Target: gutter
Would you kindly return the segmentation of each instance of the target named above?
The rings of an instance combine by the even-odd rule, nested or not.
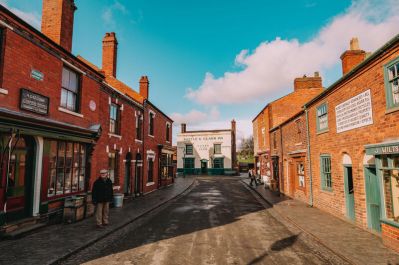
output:
[[[313,186],[312,167],[311,158],[310,149],[311,151],[310,145],[310,141],[309,124],[308,113],[308,109],[305,108],[306,123],[307,135],[307,148],[308,166],[309,170],[310,186],[310,194],[309,203],[312,208],[313,206]]]

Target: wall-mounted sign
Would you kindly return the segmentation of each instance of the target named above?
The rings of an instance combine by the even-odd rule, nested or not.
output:
[[[29,90],[21,88],[20,99],[20,108],[29,111],[44,115],[48,115],[49,102],[49,98],[45,96],[35,93]]]
[[[96,104],[94,100],[90,100],[89,105],[89,107],[91,111],[95,111],[96,109]]]
[[[39,81],[43,81],[44,77],[44,74],[41,72],[35,69],[32,69],[31,72],[31,77]]]
[[[372,147],[366,148],[366,154],[371,155],[375,155],[394,154],[398,154],[399,152],[399,144],[392,144],[390,145],[385,145]]]
[[[351,98],[340,104],[335,107],[337,133],[339,133],[368,125],[373,124],[372,109],[371,98],[371,94],[370,90],[368,90],[356,96]]]

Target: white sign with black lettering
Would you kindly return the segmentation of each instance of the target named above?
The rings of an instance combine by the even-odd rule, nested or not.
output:
[[[368,90],[356,96],[351,98],[340,104],[335,107],[336,121],[337,133],[339,133],[368,125],[373,124],[372,109],[371,98],[371,94],[370,90]]]

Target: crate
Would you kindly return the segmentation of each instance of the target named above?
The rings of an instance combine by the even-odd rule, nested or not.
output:
[[[73,197],[66,198],[64,203],[64,207],[79,207],[83,205],[84,203],[85,198],[82,196],[71,196]]]
[[[64,207],[63,217],[63,221],[66,223],[73,223],[81,220],[84,219],[85,208],[84,205],[80,205],[82,206],[74,207]]]

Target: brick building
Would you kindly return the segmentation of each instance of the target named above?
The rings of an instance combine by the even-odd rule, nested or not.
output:
[[[294,82],[294,91],[289,94],[266,105],[263,109],[253,120],[253,125],[255,164],[257,174],[271,178],[273,186],[277,189],[281,182],[279,178],[281,170],[283,166],[280,157],[274,152],[272,155],[272,149],[276,149],[277,145],[281,142],[278,138],[279,134],[269,134],[270,129],[278,126],[285,121],[289,119],[300,111],[304,103],[315,97],[316,95],[320,94],[323,89],[322,86],[322,80],[317,71],[313,77],[304,76],[300,78],[296,78]]]
[[[148,77],[143,77],[140,81],[140,94],[116,79],[117,40],[114,33],[107,33],[103,41],[103,62],[102,70],[81,57],[77,57],[71,54],[74,14],[76,7],[73,0],[43,0],[42,32],[37,30],[0,5],[0,182],[0,232],[11,230],[14,224],[18,224],[24,221],[31,223],[48,220],[61,215],[65,199],[75,195],[85,195],[90,192],[91,185],[97,177],[100,169],[107,168],[117,190],[127,195],[142,194],[173,182],[173,169],[168,168],[171,164],[168,158],[172,132],[172,121],[148,100],[149,90]],[[151,149],[155,151],[151,163],[148,154]],[[152,125],[153,135],[149,134]],[[153,173],[151,182],[149,173]],[[149,112],[154,114],[151,119]]]
[[[399,87],[398,83],[399,71],[399,35],[372,54],[367,56],[366,52],[360,49],[357,39],[352,39],[349,50],[344,52],[342,56],[343,77],[338,80],[317,97],[305,104],[305,110],[308,114],[309,119],[310,151],[310,158],[312,162],[311,175],[313,186],[313,204],[317,207],[329,212],[339,217],[352,221],[361,227],[381,234],[385,244],[399,251],[399,150],[398,125]]]

